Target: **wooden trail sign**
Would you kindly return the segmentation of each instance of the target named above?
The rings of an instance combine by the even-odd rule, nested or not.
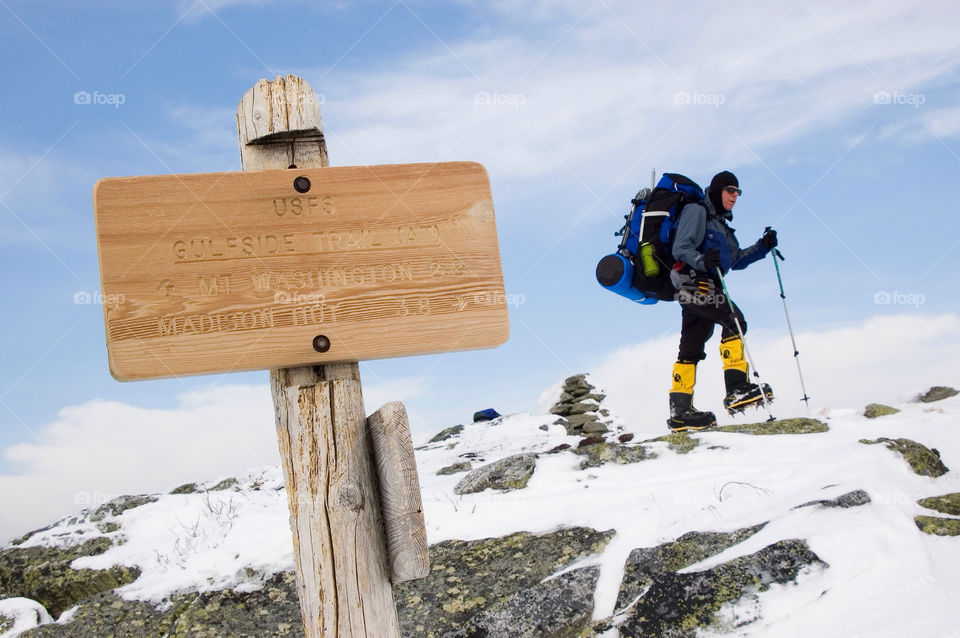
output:
[[[357,360],[495,346],[507,340],[508,322],[489,184],[484,167],[470,162],[329,168],[317,96],[302,78],[281,77],[260,81],[243,96],[236,114],[243,172],[103,179],[95,185],[94,200],[109,360],[112,374],[122,380],[268,368],[288,503],[299,599],[306,638],[398,638],[400,633],[391,583],[425,577],[430,571],[419,485],[406,412],[401,402],[390,402],[366,419]]]
[[[489,180],[483,166],[469,162],[292,169],[100,179],[93,193],[103,295],[108,352],[112,375],[123,380],[282,367],[492,347],[507,340],[509,327]]]

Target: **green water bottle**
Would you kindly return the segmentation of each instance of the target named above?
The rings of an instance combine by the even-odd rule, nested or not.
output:
[[[643,271],[645,276],[649,278],[656,277],[660,272],[660,266],[654,255],[654,245],[648,241],[640,245],[640,253]]]

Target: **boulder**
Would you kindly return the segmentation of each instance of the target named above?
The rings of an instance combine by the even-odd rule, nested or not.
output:
[[[935,517],[922,515],[915,516],[915,522],[917,526],[922,532],[933,535],[944,536],[960,536],[960,519],[952,518]]]
[[[675,572],[695,563],[699,562],[747,539],[763,528],[764,524],[740,529],[732,532],[689,532],[675,540],[655,547],[634,549],[628,557],[616,605],[617,610],[624,610],[639,596],[652,585],[656,578],[665,572]]]
[[[521,454],[504,458],[476,469],[472,471],[458,483],[454,489],[455,493],[460,495],[480,492],[487,489],[493,489],[510,491],[525,488],[535,469],[536,454]]]
[[[810,506],[820,506],[830,508],[849,508],[868,504],[872,501],[869,495],[865,490],[854,490],[831,500],[821,500],[811,501],[795,507],[794,509]]]
[[[806,418],[793,418],[787,419],[746,424],[737,424],[718,427],[715,431],[760,435],[799,434],[820,433],[830,430],[827,425],[818,420]]]
[[[866,406],[863,413],[864,417],[871,419],[877,418],[883,416],[895,414],[900,412],[899,409],[877,403],[871,403]]]
[[[468,460],[463,462],[459,462],[443,467],[435,473],[438,475],[450,475],[470,471],[472,465]]]
[[[461,424],[444,429],[429,440],[429,443],[434,443],[444,441],[460,434],[464,429],[464,425]]]
[[[623,464],[636,463],[644,460],[656,458],[656,454],[649,451],[641,445],[625,445],[603,441],[579,447],[573,452],[586,458],[581,462],[579,470],[600,466],[606,463]]]
[[[402,636],[408,637],[439,638],[464,626],[475,616],[492,609],[500,610],[477,620],[473,635],[483,635],[479,629],[493,624],[539,600],[557,599],[560,595],[556,588],[569,591],[584,584],[590,574],[578,576],[547,587],[541,587],[541,581],[581,559],[601,552],[614,535],[615,531],[600,532],[587,528],[567,528],[539,535],[522,532],[502,537],[471,541],[452,540],[433,544],[429,549],[431,572],[425,579],[396,584],[394,590]],[[511,632],[486,634],[490,636],[513,636]],[[552,623],[561,616],[558,610]]]
[[[924,476],[937,477],[941,476],[950,470],[941,461],[939,452],[935,449],[930,449],[921,444],[906,438],[891,439],[883,437],[874,440],[860,439],[862,444],[872,444],[885,443],[888,448],[901,454],[916,474]]]
[[[917,501],[920,506],[950,515],[960,516],[960,493],[951,493],[945,495],[921,499]]]
[[[707,570],[691,573],[662,572],[654,577],[651,585],[629,610],[619,628],[621,636],[698,636],[705,629],[712,629],[722,632],[741,627],[758,619],[757,594],[766,590],[772,585],[794,582],[800,571],[809,566],[826,567],[816,554],[812,552],[804,540],[790,539],[772,544],[753,554],[741,557]]]
[[[571,636],[579,636],[590,626],[594,603],[594,594],[599,574],[599,566],[573,570],[521,591],[470,618],[463,626],[445,634],[443,638],[483,638],[495,636],[509,636],[513,638],[533,638]]]
[[[960,393],[954,388],[946,386],[934,386],[922,394],[918,397],[919,401],[925,403],[929,403],[938,401],[955,396]]]

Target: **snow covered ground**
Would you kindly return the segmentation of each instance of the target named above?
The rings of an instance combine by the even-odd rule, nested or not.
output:
[[[474,466],[524,452],[543,453],[565,442],[575,447],[581,438],[567,435],[550,414],[517,414],[489,423],[469,424],[455,437],[421,446],[417,457],[429,541],[480,539],[520,531],[543,532],[574,525],[618,532],[602,554],[578,565],[595,564],[601,566],[594,615],[598,620],[612,614],[627,556],[633,548],[658,545],[690,531],[727,531],[770,522],[748,540],[683,571],[698,571],[756,551],[780,539],[802,538],[830,568],[804,573],[797,585],[777,586],[760,595],[759,620],[738,630],[737,635],[790,637],[825,636],[960,636],[954,609],[960,594],[960,538],[921,534],[913,520],[917,514],[938,515],[918,505],[917,499],[960,491],[960,396],[930,404],[900,403],[901,413],[870,420],[855,409],[826,411],[815,416],[831,427],[822,434],[756,436],[715,431],[695,434],[701,444],[687,454],[676,454],[664,442],[646,443],[658,458],[631,464],[578,469],[583,458],[570,452],[540,455],[528,487],[514,491],[456,495],[453,489],[465,474],[437,475],[438,469],[470,459]],[[125,511],[114,519],[126,541],[97,556],[78,559],[73,567],[101,569],[118,563],[142,569],[140,579],[118,590],[124,597],[163,603],[173,592],[231,587],[256,588],[274,572],[292,569],[292,551],[282,476],[278,468],[262,468],[238,477],[238,485],[226,490],[160,495],[156,502]],[[882,445],[863,445],[859,439],[906,437],[938,450],[951,472],[939,478],[917,476],[899,454]],[[24,545],[72,543],[102,534],[93,522],[68,520],[29,539]],[[797,506],[819,499],[830,499],[860,488],[869,494],[871,503],[848,509]],[[633,442],[667,433],[664,425],[623,423],[623,430],[637,434]],[[30,616],[26,602],[11,599],[0,603]],[[1,637],[17,635],[19,625]]]

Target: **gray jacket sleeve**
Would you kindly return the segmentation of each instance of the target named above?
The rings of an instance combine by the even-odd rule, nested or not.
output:
[[[680,214],[672,250],[674,258],[685,263],[702,272],[706,270],[703,263],[703,255],[696,250],[704,240],[706,229],[706,208],[700,204],[692,203],[685,206]]]

